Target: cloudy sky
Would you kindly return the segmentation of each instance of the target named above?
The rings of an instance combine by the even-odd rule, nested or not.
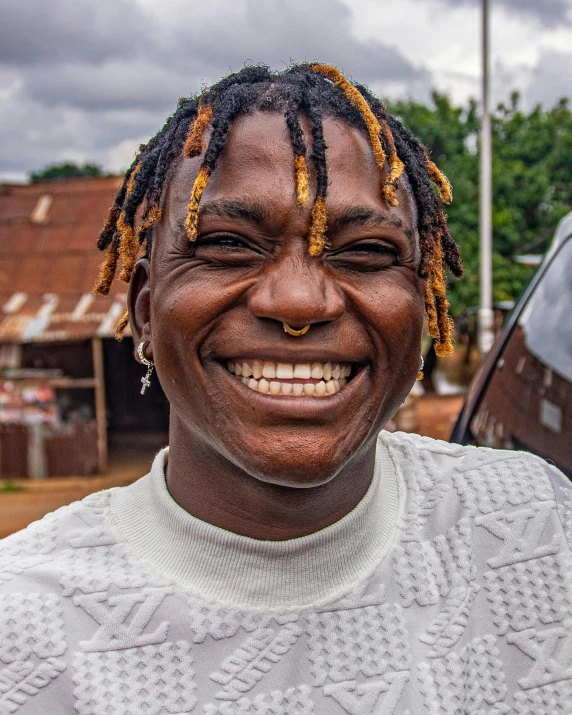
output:
[[[101,163],[107,170],[120,170],[129,163],[137,146],[159,128],[180,95],[190,94],[247,62],[265,62],[279,68],[293,61],[316,60],[332,62],[385,97],[411,96],[426,101],[432,86],[448,92],[459,103],[479,93],[479,0],[207,0],[0,0],[0,181],[23,181],[29,171],[66,159]],[[512,89],[519,89],[528,105],[538,102],[551,105],[561,96],[572,96],[572,0],[492,0],[493,98],[505,100]]]

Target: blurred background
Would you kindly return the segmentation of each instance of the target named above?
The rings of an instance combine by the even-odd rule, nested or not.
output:
[[[461,246],[467,277],[450,285],[459,349],[454,357],[436,362],[428,342],[426,378],[388,428],[412,430],[447,440],[482,358],[477,349],[477,311],[479,304],[479,165],[481,114],[481,1],[469,0],[213,0],[205,4],[192,0],[0,0],[0,417],[0,537],[54,508],[99,488],[128,482],[144,473],[155,450],[165,442],[169,408],[156,381],[143,400],[138,394],[141,369],[131,357],[133,343],[113,341],[113,326],[124,309],[125,287],[119,283],[108,301],[89,294],[100,259],[94,243],[122,174],[140,143],[148,140],[174,109],[178,96],[191,94],[245,64],[263,62],[279,69],[293,62],[318,60],[338,65],[345,74],[368,85],[425,143],[453,184],[455,201],[448,210],[450,230]],[[572,34],[572,0],[492,0],[490,20],[490,81],[492,128],[493,297],[496,333],[543,263],[559,221],[572,209]],[[551,406],[543,406],[545,419],[564,434],[570,417],[561,411],[559,423]],[[497,446],[528,446],[503,430]],[[572,334],[569,316],[572,301],[561,309],[565,321],[554,328]],[[541,374],[545,390],[557,383]],[[571,394],[558,386],[563,404]]]

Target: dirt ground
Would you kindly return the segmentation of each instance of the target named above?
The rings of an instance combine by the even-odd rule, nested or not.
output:
[[[122,458],[111,459],[108,474],[94,477],[54,477],[43,480],[29,480],[23,479],[13,480],[8,484],[18,491],[0,491],[0,539],[22,528],[53,510],[82,498],[90,493],[115,486],[125,486],[148,472],[155,451],[152,446],[146,453],[127,451]],[[416,400],[416,406],[418,425],[417,431],[421,434],[446,440],[463,403],[463,395],[449,395],[445,396],[427,395]]]

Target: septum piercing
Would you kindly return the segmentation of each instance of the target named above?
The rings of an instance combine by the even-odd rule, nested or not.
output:
[[[283,322],[284,331],[290,335],[297,337],[305,335],[309,330],[311,326],[309,324],[298,330],[293,328],[285,322]]]

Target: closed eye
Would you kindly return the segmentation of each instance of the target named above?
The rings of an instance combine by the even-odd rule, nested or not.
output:
[[[375,271],[382,270],[396,264],[398,255],[397,249],[391,245],[378,240],[372,240],[370,241],[362,241],[356,242],[334,251],[328,255],[328,262],[335,267],[361,271]]]

